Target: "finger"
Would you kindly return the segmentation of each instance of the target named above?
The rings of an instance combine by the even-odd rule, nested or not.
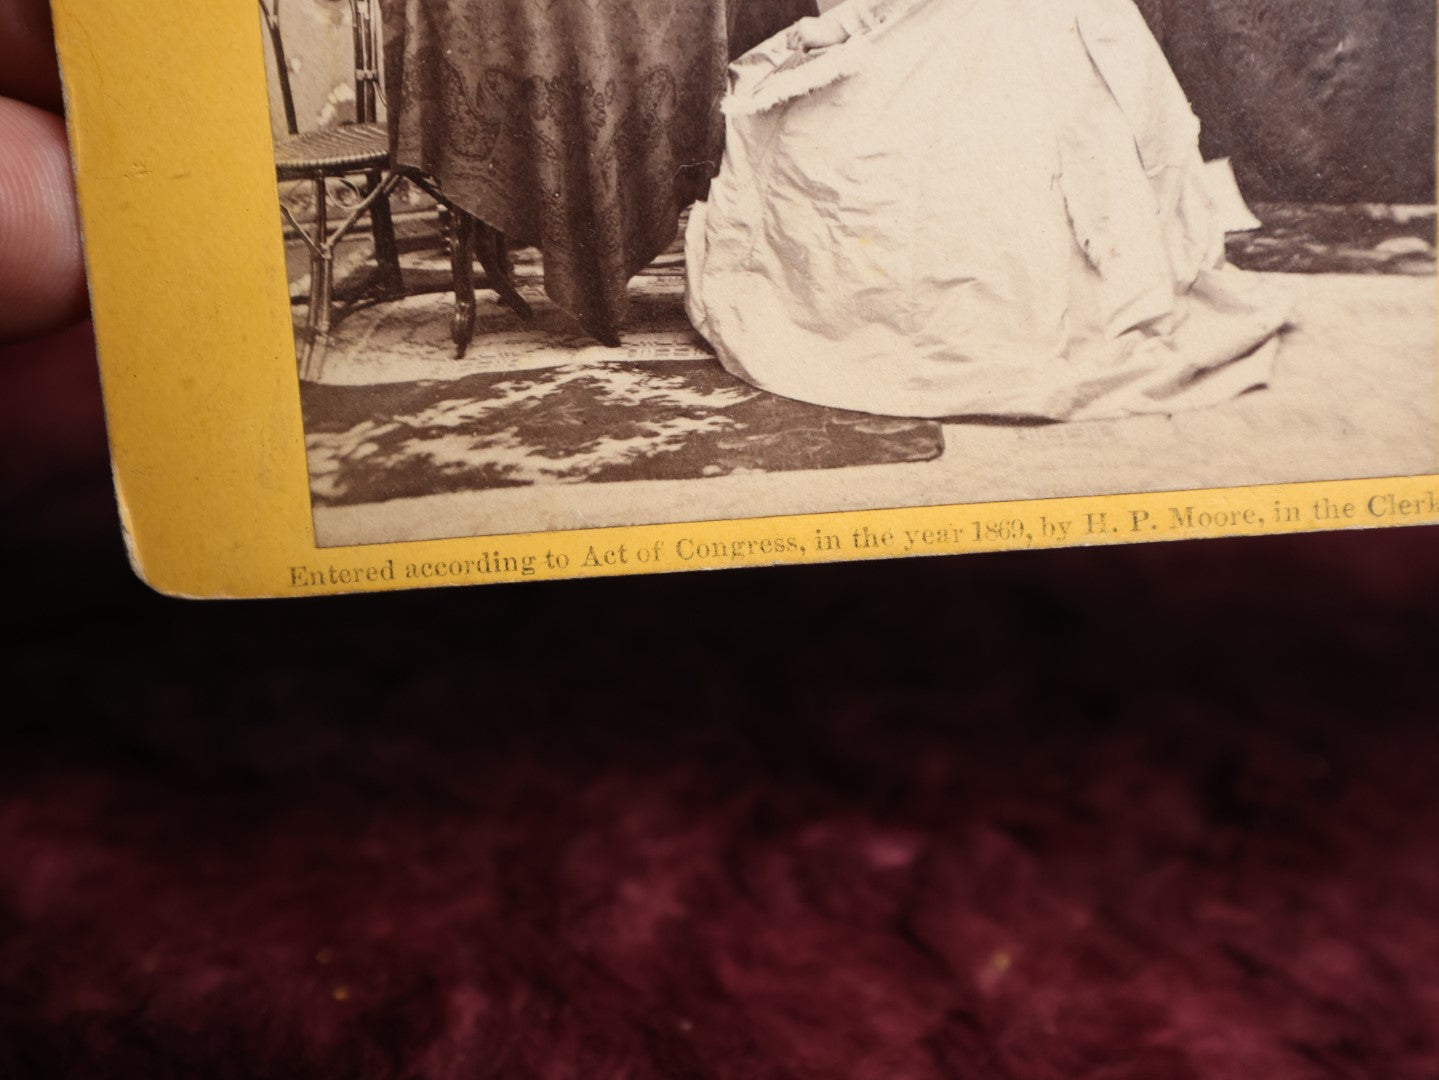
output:
[[[57,112],[61,109],[61,89],[53,41],[50,14],[47,0],[0,0],[0,97],[14,98]]]
[[[83,261],[64,122],[53,114],[17,101],[0,99],[0,340],[28,337],[68,325],[82,316],[86,305]]]

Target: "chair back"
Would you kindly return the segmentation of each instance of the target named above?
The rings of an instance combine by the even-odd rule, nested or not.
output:
[[[360,123],[377,122],[381,97],[379,23],[376,10],[376,0],[348,0],[352,35],[352,57],[354,73],[356,121]],[[287,129],[291,135],[299,133],[296,108],[281,28],[281,0],[258,0],[263,22],[268,35],[278,79]]]
[[[352,22],[357,123],[377,123],[381,96],[380,65],[380,23],[376,9],[376,0],[349,0]]]

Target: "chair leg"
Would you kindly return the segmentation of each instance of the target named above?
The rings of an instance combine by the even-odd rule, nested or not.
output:
[[[312,306],[316,313],[315,322],[315,333],[312,339],[313,377],[318,378],[327,348],[332,320],[334,265],[333,250],[327,242],[322,248],[320,277],[314,288]]]
[[[490,284],[501,300],[526,322],[533,322],[533,311],[514,286],[509,251],[503,234],[487,225],[477,222],[478,234],[476,245],[478,257]]]
[[[476,314],[476,306],[473,264],[476,220],[470,215],[457,210],[452,213],[453,235],[451,255],[455,300],[451,331],[453,341],[456,347],[456,359],[463,358],[473,337]]]
[[[322,365],[330,326],[330,303],[332,287],[333,260],[328,238],[327,201],[324,177],[317,177],[314,182],[315,199],[314,242],[311,247],[310,270],[310,295],[307,312],[305,344],[300,363],[301,378],[317,378]]]
[[[440,241],[439,250],[446,254],[450,254],[453,249],[453,212],[443,204],[437,204],[437,224]]]
[[[389,198],[387,194],[376,200],[370,210],[378,275],[376,281],[377,291],[385,295],[393,295],[402,292],[403,285],[392,212]],[[384,180],[380,173],[371,173],[368,178],[370,191]]]

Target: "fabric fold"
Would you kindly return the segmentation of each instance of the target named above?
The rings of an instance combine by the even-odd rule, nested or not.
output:
[[[1198,121],[1142,18],[1129,0],[849,0],[826,16],[860,28],[848,42],[799,60],[778,35],[731,67],[725,160],[708,199],[691,217],[687,242],[690,314],[729,371],[773,392],[814,402],[896,415],[1072,419],[1160,411],[1213,403],[1215,386],[1263,384],[1286,313],[1265,299],[1261,280],[1223,265],[1225,230],[1254,227],[1225,163],[1203,163],[1198,152]]]

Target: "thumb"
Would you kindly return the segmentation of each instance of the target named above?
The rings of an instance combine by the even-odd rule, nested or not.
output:
[[[11,99],[0,98],[0,341],[37,335],[72,323],[82,317],[86,304],[83,259],[64,122],[52,113]]]

